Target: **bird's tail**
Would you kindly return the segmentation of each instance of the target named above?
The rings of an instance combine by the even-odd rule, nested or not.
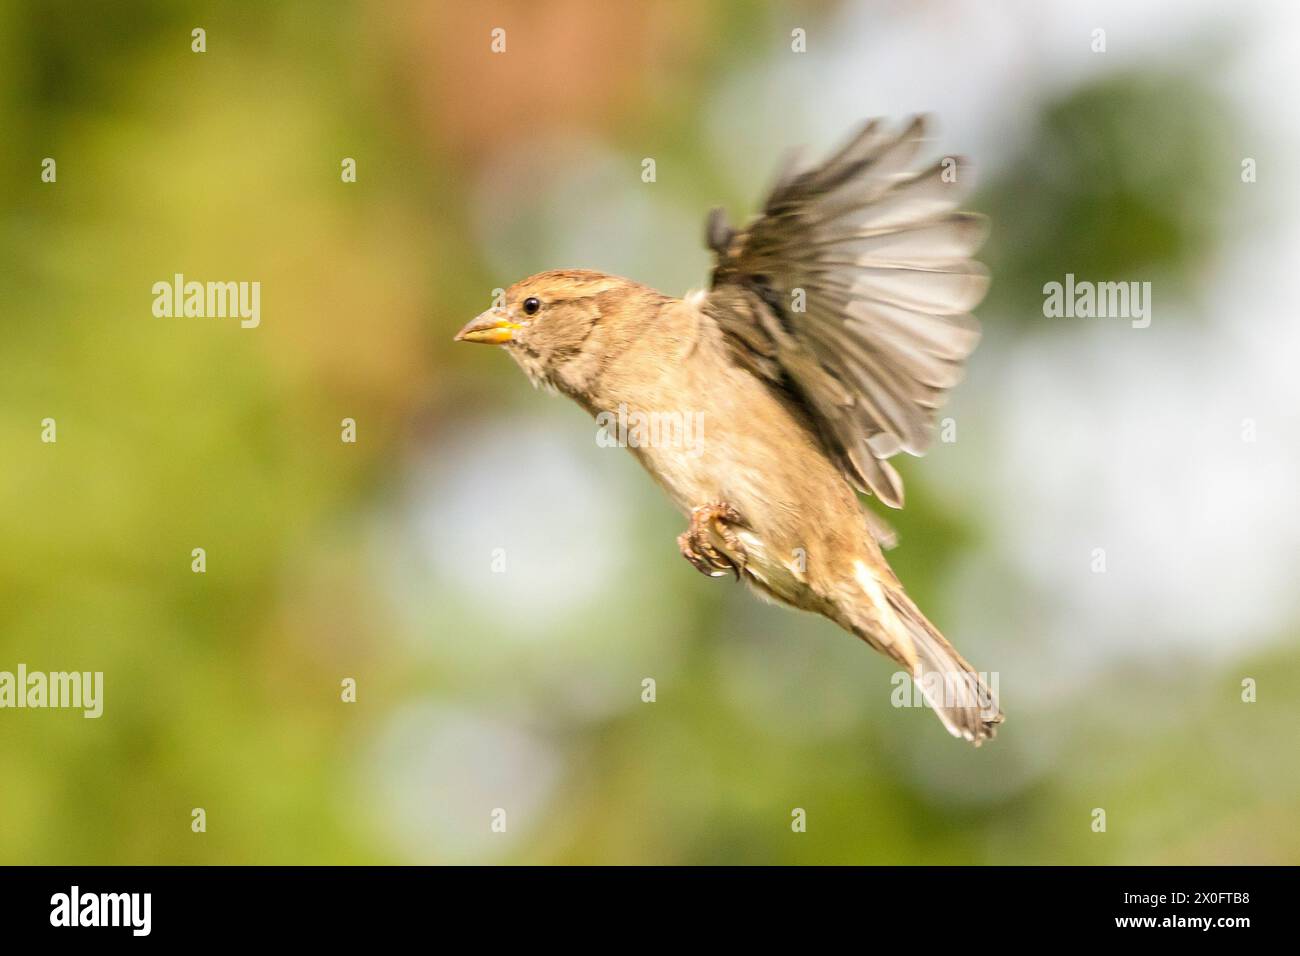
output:
[[[901,588],[895,587],[886,590],[887,599],[906,629],[915,651],[914,681],[950,733],[979,745],[986,739],[992,739],[1004,718],[994,693],[983,676],[976,671],[926,618]]]
[[[851,615],[852,630],[869,644],[883,651],[909,668],[914,681],[950,733],[978,745],[996,735],[997,727],[1004,719],[993,689],[926,618],[895,580],[882,581],[861,564],[856,568],[858,580],[866,592],[871,610],[866,616]]]

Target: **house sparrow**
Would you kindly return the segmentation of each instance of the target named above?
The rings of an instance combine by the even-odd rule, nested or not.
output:
[[[932,440],[934,411],[961,377],[963,362],[977,344],[980,327],[970,314],[990,282],[985,268],[970,259],[987,234],[982,217],[953,211],[966,176],[952,157],[918,171],[912,162],[925,136],[925,119],[918,117],[899,133],[872,119],[825,163],[781,173],[760,214],[742,230],[733,230],[718,209],[709,218],[705,236],[716,257],[710,290],[675,299],[631,280],[587,270],[542,271],[509,287],[502,303],[472,320],[455,339],[503,346],[534,383],[564,393],[594,415],[675,413],[705,416],[699,448],[665,440],[631,442],[633,452],[690,522],[678,541],[682,555],[707,576],[734,574],[765,598],[823,615],[905,667],[949,731],[976,744],[994,736],[1003,717],[989,688],[908,597],[881,552],[893,536],[886,523],[862,507],[855,492],[867,492],[894,509],[903,506],[903,482],[888,460],[899,452],[922,455]]]

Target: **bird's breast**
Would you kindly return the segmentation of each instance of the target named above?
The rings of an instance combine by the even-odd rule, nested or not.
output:
[[[866,537],[865,521],[853,492],[805,420],[766,383],[735,362],[716,328],[684,301],[605,371],[600,394],[592,408],[603,433],[602,444],[617,444],[632,451],[684,515],[701,506],[723,501],[737,510],[747,526],[741,530],[755,577],[767,580],[778,595],[798,585],[792,570],[831,552],[841,540]]]

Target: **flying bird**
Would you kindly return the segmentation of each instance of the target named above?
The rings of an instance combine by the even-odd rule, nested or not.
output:
[[[630,449],[690,522],[677,541],[683,557],[709,577],[733,575],[767,599],[824,616],[904,666],[950,733],[977,744],[994,736],[1003,716],[988,686],[907,595],[881,551],[894,543],[890,526],[858,500],[860,491],[895,509],[904,506],[904,484],[889,460],[901,452],[921,456],[932,442],[934,413],[959,380],[980,333],[971,312],[988,290],[988,272],[972,258],[988,232],[983,217],[956,210],[969,169],[953,156],[919,169],[914,161],[926,138],[926,119],[918,116],[899,131],[872,119],[827,160],[809,167],[787,162],[756,218],[735,230],[718,209],[707,219],[706,241],[716,257],[709,290],[675,298],[628,279],[582,269],[544,271],[511,285],[501,301],[460,330],[457,341],[502,345],[534,383],[567,395],[595,416],[676,412],[704,416],[700,447],[688,449],[673,441],[636,442]]]

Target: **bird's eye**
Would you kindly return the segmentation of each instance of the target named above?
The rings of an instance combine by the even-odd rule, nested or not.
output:
[[[529,297],[524,300],[523,305],[523,309],[526,314],[531,316],[537,313],[542,305],[537,297]]]

